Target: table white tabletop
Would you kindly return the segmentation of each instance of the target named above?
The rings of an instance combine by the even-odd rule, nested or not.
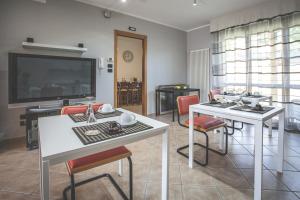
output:
[[[221,97],[222,97],[226,99],[233,100],[231,101],[237,100],[241,98],[245,101],[249,101],[250,102],[254,101],[259,102],[269,100],[270,102],[271,105],[272,103],[271,104],[272,99],[272,96],[258,96],[260,97],[251,96],[235,95],[229,95],[221,94],[217,94],[213,96],[216,98]]]
[[[40,134],[39,133],[40,147],[41,155],[43,160],[50,160],[51,164],[55,164],[57,159],[62,155],[66,156],[78,151],[82,149],[91,149],[95,147],[97,148],[96,152],[99,152],[101,150],[96,146],[99,146],[99,143],[103,143],[103,149],[100,149],[105,151],[105,143],[112,143],[116,140],[120,141],[124,139],[128,140],[130,138],[134,140],[135,137],[139,136],[138,141],[142,137],[146,138],[153,136],[154,132],[158,132],[168,128],[169,126],[168,124],[140,115],[127,111],[123,109],[117,109],[121,111],[135,114],[137,120],[148,125],[152,126],[154,128],[148,130],[112,139],[87,145],[84,145],[77,136],[72,129],[72,127],[88,125],[86,122],[75,123],[68,115],[64,115],[45,117],[39,118],[38,126]],[[111,118],[98,119],[97,122],[98,123],[109,121],[115,121],[119,119],[119,117],[109,117]],[[70,158],[68,159],[74,159],[74,157]],[[58,159],[58,163],[60,162]]]
[[[236,110],[230,109],[238,106],[232,106],[227,108],[223,108],[211,106],[209,106],[201,104],[196,104],[189,107],[193,109],[194,110],[201,110],[201,112],[205,112],[205,114],[216,116],[217,115],[222,118],[226,119],[230,119],[238,121],[241,121],[240,118],[244,118],[244,120],[247,124],[249,122],[251,125],[253,122],[253,120],[266,121],[275,116],[283,110],[284,110],[284,108],[276,107],[268,112],[263,114],[249,112]]]
[[[247,123],[254,125],[254,138],[255,142],[254,147],[255,156],[254,183],[254,200],[261,200],[262,180],[262,175],[263,165],[262,167],[263,159],[263,126],[265,121],[270,120],[275,116],[279,115],[278,141],[278,151],[277,160],[278,158],[277,167],[277,171],[281,173],[283,172],[284,143],[284,116],[285,112],[284,108],[275,107],[275,108],[263,114],[234,110],[230,109],[233,107],[226,108],[222,108],[199,104],[189,106],[189,118],[191,123],[189,125],[189,167],[192,168],[193,166],[193,155],[194,133],[194,125],[193,123],[194,113],[199,113],[209,115],[226,119],[234,120]],[[220,141],[223,141],[224,134],[220,134]]]
[[[86,125],[86,122],[75,123],[68,115],[52,116],[39,118],[38,122],[39,134],[40,158],[41,184],[41,199],[45,200],[49,200],[49,165],[52,165],[64,162],[69,160],[78,158],[124,145],[161,134],[163,135],[162,142],[162,200],[168,200],[168,171],[169,159],[168,155],[169,150],[168,131],[169,125],[165,123],[122,109],[118,109],[119,111],[130,113],[135,115],[137,120],[153,127],[153,128],[135,133],[87,145],[83,144],[72,129],[73,127]],[[98,119],[97,123],[109,121],[117,121],[120,117],[109,117],[111,118]]]

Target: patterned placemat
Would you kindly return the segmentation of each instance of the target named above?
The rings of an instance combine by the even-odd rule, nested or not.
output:
[[[112,121],[109,122],[99,123],[91,125],[82,126],[78,127],[74,127],[72,128],[73,130],[84,145],[86,145],[98,142],[104,141],[110,139],[135,133],[153,128],[153,127],[143,123],[139,121],[135,124],[129,127],[126,127],[122,128],[122,131],[116,134],[110,134],[107,132],[109,125]],[[94,136],[89,136],[85,135],[85,132],[89,130],[99,130],[100,132],[98,135]]]
[[[262,107],[263,109],[262,111],[256,110],[251,107],[247,105],[242,105],[244,106],[235,107],[230,109],[235,110],[249,112],[261,114],[264,114],[268,112],[273,109],[275,108],[273,107]]]
[[[203,103],[202,105],[210,106],[214,107],[223,108],[227,108],[233,106],[237,105],[236,104],[235,102],[225,103],[221,103],[217,102],[219,103]]]
[[[101,119],[111,117],[119,116],[123,113],[120,111],[116,110],[115,112],[107,114],[104,114],[99,112],[95,112],[94,114],[96,118],[97,119]],[[85,115],[85,114],[81,116],[79,116],[75,114],[70,114],[69,116],[73,121],[77,123],[78,122],[82,122],[87,121],[88,117],[88,116]]]

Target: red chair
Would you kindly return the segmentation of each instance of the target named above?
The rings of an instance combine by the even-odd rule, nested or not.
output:
[[[205,150],[205,161],[203,162],[197,161],[199,160],[194,159],[194,162],[200,165],[204,166],[208,164],[208,150],[212,151],[221,155],[226,155],[228,150],[228,132],[226,124],[221,119],[215,118],[211,116],[205,115],[197,115],[199,116],[194,116],[194,130],[204,134],[206,139],[205,145],[197,143],[193,143],[196,145],[203,147]],[[183,123],[181,120],[181,116],[182,117],[189,114],[189,106],[194,104],[198,104],[199,102],[199,97],[196,95],[192,96],[181,96],[177,97],[178,115],[178,121],[179,125],[188,128],[189,126],[190,121],[186,119]],[[209,138],[207,134],[208,131],[212,131],[219,128],[221,128],[224,127],[225,129],[225,133],[226,137],[225,142],[225,148],[224,152],[217,151],[217,150],[209,148]],[[177,149],[177,153],[187,158],[189,156],[185,154],[181,151],[189,147],[189,145],[184,145],[186,146],[180,147]]]
[[[128,200],[128,199],[132,200],[133,196],[132,181],[132,162],[131,157],[132,153],[124,146],[123,146],[94,154],[73,160],[70,160],[66,162],[67,169],[70,176],[70,185],[64,189],[63,194],[64,199],[67,200],[67,191],[71,189],[71,200],[75,200],[75,187],[79,186],[91,181],[105,177],[109,179],[118,192],[123,198],[123,199]],[[84,171],[119,160],[123,159],[127,157],[129,164],[129,199],[126,195],[110,174],[106,173],[75,183],[74,174]],[[85,113],[87,109],[87,105],[81,105],[79,106],[67,106],[62,108],[61,113],[62,115],[67,114]],[[94,104],[93,106],[94,110],[98,110],[98,108],[103,104]]]
[[[81,105],[79,106],[65,106],[61,109],[61,113],[62,115],[67,114],[73,114],[82,113],[86,113],[88,106],[89,105]],[[95,113],[100,107],[102,107],[103,104],[95,103],[97,104],[93,104],[93,107]]]
[[[214,96],[218,94],[221,94],[221,89],[214,89],[210,90],[208,95],[209,101],[210,101],[215,98]]]

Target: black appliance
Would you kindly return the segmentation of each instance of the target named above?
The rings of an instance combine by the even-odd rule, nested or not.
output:
[[[176,84],[172,85],[161,85],[157,87],[156,92],[156,115],[164,114],[169,112],[173,112],[173,122],[175,118],[175,111],[177,106],[176,104],[176,100],[178,96],[183,96],[187,95],[192,92],[198,92],[199,98],[200,96],[200,89],[192,88],[188,88],[190,87],[186,84]]]
[[[61,108],[60,106],[54,107],[48,107],[42,108],[38,106],[34,106],[36,107],[32,107],[26,108],[25,116],[26,134],[26,147],[30,150],[38,148],[38,118],[41,117],[52,116],[56,115],[60,115]]]
[[[89,58],[69,57],[65,57],[45,55],[22,54],[14,53],[9,53],[9,104],[19,103],[43,101],[66,99],[71,99],[82,98],[90,96],[95,96],[96,88],[96,59]]]

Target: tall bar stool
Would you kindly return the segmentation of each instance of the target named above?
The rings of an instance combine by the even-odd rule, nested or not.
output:
[[[200,115],[198,116],[194,116],[194,130],[195,130],[200,133],[203,133],[205,137],[205,144],[195,143],[193,144],[204,148],[205,150],[205,158],[204,162],[199,161],[195,159],[194,158],[194,162],[200,165],[205,166],[208,164],[208,152],[209,150],[215,153],[222,155],[226,155],[228,150],[228,132],[226,124],[221,119],[215,118],[211,116],[205,115]],[[179,125],[188,128],[190,122],[191,121],[187,120],[183,122],[182,123],[181,118],[189,114],[189,106],[191,105],[198,104],[199,102],[199,98],[196,94],[192,96],[178,96],[177,98],[178,116],[178,121]],[[209,148],[209,138],[207,134],[208,131],[212,131],[223,127],[225,130],[225,149],[223,152],[213,149]],[[188,158],[188,155],[187,155],[181,151],[190,147],[188,146],[190,145],[187,145],[180,147],[177,149],[177,153],[187,158]],[[222,134],[224,133],[219,133]]]
[[[75,188],[79,186],[94,180],[102,178],[107,177],[113,185],[124,200],[132,200],[133,196],[132,177],[132,162],[131,157],[132,153],[124,146],[116,148],[94,154],[80,158],[72,160],[66,161],[66,165],[70,178],[70,185],[65,188],[63,192],[63,196],[64,200],[68,199],[67,198],[67,191],[71,189],[71,200],[75,200]],[[74,175],[81,172],[100,166],[113,162],[120,160],[126,158],[127,158],[129,163],[129,198],[126,195],[110,174],[106,173],[75,183],[75,179]],[[62,108],[61,115],[68,114],[85,113],[87,109],[86,105],[81,106],[68,106]],[[94,104],[93,106],[94,110],[98,110],[98,108],[103,104]]]

